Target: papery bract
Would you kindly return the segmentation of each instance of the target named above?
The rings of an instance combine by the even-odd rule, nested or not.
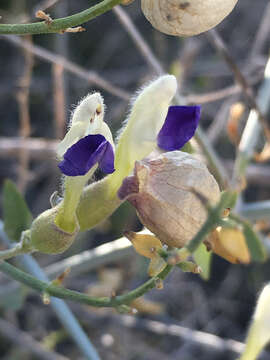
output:
[[[206,246],[210,249],[216,254],[224,258],[228,261],[235,264],[242,263],[246,264],[250,263],[251,259],[247,244],[244,236],[241,230],[237,228],[225,228],[219,227],[211,233],[208,237],[206,241]]]
[[[124,234],[132,243],[135,249],[135,251],[141,255],[150,259],[150,263],[148,269],[148,274],[152,277],[157,275],[165,268],[167,264],[159,255],[157,250],[162,249],[162,244],[158,238],[152,234],[147,234],[137,233],[129,231]]]

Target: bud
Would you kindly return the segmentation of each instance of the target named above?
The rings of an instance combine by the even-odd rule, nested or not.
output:
[[[30,243],[34,250],[39,251],[43,253],[50,254],[55,254],[63,252],[70,247],[74,240],[77,234],[79,229],[78,224],[75,230],[71,233],[65,231],[58,227],[55,223],[55,218],[57,214],[58,210],[58,206],[55,207],[44,212],[35,219],[32,224],[31,229],[31,234]]]
[[[150,157],[135,163],[133,175],[125,178],[118,192],[119,198],[127,198],[134,206],[142,223],[161,240],[161,242],[173,247],[182,247],[193,238],[207,218],[207,211],[204,206],[194,193],[194,191],[202,194],[213,205],[218,202],[220,195],[220,191],[217,183],[204,164],[189,154],[179,151],[173,151],[160,154],[153,152]]]

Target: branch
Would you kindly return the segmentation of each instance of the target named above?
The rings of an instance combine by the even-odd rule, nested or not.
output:
[[[21,243],[18,243],[13,247],[9,249],[1,251],[0,252],[0,260],[6,260],[10,258],[15,257],[15,256],[24,254],[29,252],[30,254],[31,250],[30,249],[27,251],[24,249]]]
[[[67,71],[89,82],[94,84],[107,91],[125,100],[129,100],[131,94],[113,85],[109,82],[101,77],[100,75],[93,71],[89,71],[78,65],[68,60],[64,57],[56,54],[42,47],[36,45],[32,45],[28,42],[20,38],[21,37],[11,35],[7,36],[0,35],[1,39],[3,39],[16,45],[17,46],[29,51],[39,58],[43,60],[53,64],[57,64],[63,67]]]
[[[259,120],[259,115],[253,110],[250,111],[239,145],[237,156],[235,161],[233,177],[233,183],[237,183],[241,178],[245,176],[247,167],[250,161],[254,155],[261,131],[261,128]],[[265,69],[264,80],[259,89],[257,97],[257,102],[262,112],[265,114],[269,111],[270,93],[270,58],[269,58]]]
[[[129,304],[135,299],[143,295],[147,292],[155,287],[157,279],[164,280],[171,270],[172,266],[168,265],[160,274],[152,278],[134,290],[126,294],[120,296],[112,297],[105,297],[101,298],[91,297],[85,294],[50,284],[50,283],[39,280],[32,276],[20,270],[14,266],[6,262],[2,262],[0,265],[0,271],[1,271],[10,277],[34,289],[43,293],[46,292],[47,294],[58,298],[65,299],[92,306],[99,307],[117,307],[124,304]]]
[[[223,89],[219,89],[203,94],[190,94],[185,97],[187,104],[201,104],[213,102],[218,101],[236,94],[242,93],[242,89],[240,85],[236,84],[231,86],[225,87]],[[249,82],[251,85],[255,85],[262,80],[263,77],[261,75],[257,75],[248,78]]]
[[[57,19],[52,21],[52,23],[48,25],[44,22],[31,23],[27,24],[0,24],[0,34],[15,34],[19,35],[30,34],[58,33],[68,28],[80,25],[95,18],[112,9],[115,5],[119,4],[123,0],[104,0],[104,1],[76,14],[66,17]]]
[[[243,93],[247,99],[251,107],[255,110],[258,115],[258,119],[260,122],[265,136],[268,141],[270,141],[270,130],[268,126],[267,120],[264,115],[254,96],[253,91],[242,72],[234,60],[225,44],[223,40],[215,29],[212,29],[206,34],[213,45],[223,58],[233,73],[236,81],[241,87],[243,91]]]
[[[208,207],[207,203],[205,205],[208,211],[208,217],[204,224],[198,232],[190,241],[185,247],[189,253],[193,253],[198,247],[205,238],[210,232],[218,223],[222,217],[222,213],[224,209],[228,208],[233,201],[235,194],[232,192],[224,192],[221,196],[219,203],[214,207]],[[205,199],[200,199],[204,204]],[[184,249],[183,247],[180,251]]]
[[[0,158],[5,157],[5,158],[10,157],[18,157],[20,152],[25,150],[29,151],[29,153],[32,159],[47,159],[54,160],[56,157],[56,147],[59,142],[58,140],[54,140],[43,138],[30,138],[26,139],[18,137],[0,137]]]
[[[0,265],[0,271],[1,271],[12,278],[34,289],[52,296],[77,302],[96,307],[118,307],[121,305],[128,305],[137,298],[140,297],[150,290],[156,287],[157,280],[164,280],[172,269],[172,265],[168,264],[162,272],[156,276],[150,279],[140,286],[133,290],[123,295],[103,298],[91,297],[86,294],[56,286],[51,283],[39,280],[32,276],[20,270],[7,262],[2,262]],[[234,193],[227,192],[223,193],[219,202],[215,207],[208,208],[208,217],[206,221],[194,238],[182,249],[178,250],[185,257],[179,261],[184,260],[190,253],[194,252],[207,235],[219,221],[224,208],[229,207],[229,203],[234,195]],[[165,255],[167,258],[167,253]]]

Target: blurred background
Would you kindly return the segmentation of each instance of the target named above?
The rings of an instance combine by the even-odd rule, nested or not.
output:
[[[205,129],[209,141],[217,151],[225,168],[231,173],[237,144],[249,110],[241,89],[236,83],[233,74],[215,48],[213,38],[208,33],[185,39],[165,35],[153,29],[141,12],[140,2],[136,0],[131,5],[115,9],[83,25],[87,31],[75,34],[50,34],[20,37],[0,35],[0,186],[8,178],[13,180],[24,195],[34,217],[50,207],[49,199],[54,190],[61,190],[61,176],[56,164],[55,146],[65,133],[71,112],[77,102],[89,92],[101,91],[106,105],[105,120],[116,134],[128,112],[130,100],[136,89],[155,77],[160,67],[177,76],[181,95],[187,103],[202,104],[201,126]],[[74,303],[68,304],[103,359],[144,360],[174,359],[191,360],[228,360],[237,358],[249,324],[258,292],[269,278],[270,264],[232,265],[220,258],[213,256],[210,280],[206,281],[197,276],[176,270],[166,279],[163,291],[153,290],[134,306],[139,310],[136,316],[121,315],[110,309],[95,309]],[[84,358],[67,331],[62,326],[50,305],[45,306],[40,295],[31,291],[0,274],[0,358],[4,360],[19,359],[80,359]],[[270,5],[268,0],[239,0],[235,9],[216,29],[226,44],[231,55],[256,93],[263,79],[265,66],[268,59],[270,42]],[[89,263],[69,273],[64,283],[66,287],[102,296],[109,295],[112,290],[121,293],[137,286],[147,279],[147,262],[129,249],[121,252],[116,258],[108,256],[95,265]],[[40,265],[52,274],[52,265],[62,263],[65,258],[87,251],[121,237],[124,230],[140,230],[141,226],[132,207],[125,203],[110,218],[90,232],[82,234],[69,250],[60,256],[34,255]],[[42,9],[54,18],[64,17],[83,10],[96,2],[92,0],[53,0],[49,1],[19,0],[0,0],[1,23],[19,23],[36,21],[35,12]],[[250,164],[247,173],[247,189],[243,195],[247,202],[269,199],[270,190],[270,163]],[[36,345],[47,349],[46,358],[17,342],[26,332]],[[230,131],[234,116],[240,118],[236,131]],[[234,114],[239,110],[242,116]],[[264,230],[270,224],[264,223]],[[147,43],[153,54],[149,53]]]

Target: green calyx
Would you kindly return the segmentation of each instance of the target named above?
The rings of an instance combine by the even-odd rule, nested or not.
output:
[[[55,224],[55,218],[58,212],[58,207],[55,207],[46,211],[37,217],[33,222],[31,228],[31,237],[30,242],[32,247],[37,251],[48,254],[55,254],[62,253],[70,247],[74,240],[79,230],[78,224],[76,228],[72,233],[67,232],[63,230]]]

